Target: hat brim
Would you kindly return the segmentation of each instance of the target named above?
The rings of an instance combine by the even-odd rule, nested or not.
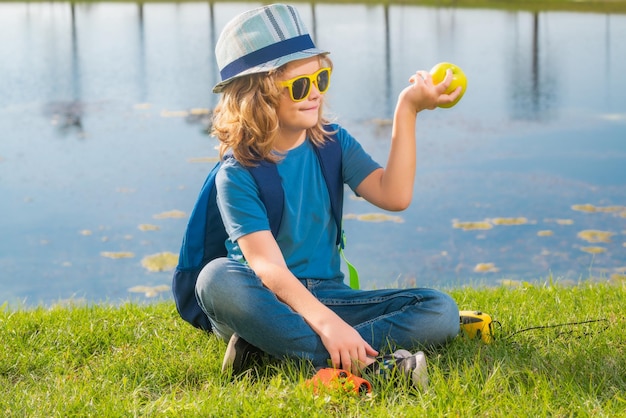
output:
[[[302,59],[310,58],[318,55],[329,54],[329,52],[316,48],[312,48],[284,56],[250,68],[232,77],[222,81],[214,86],[213,93],[221,93],[226,85],[236,79],[247,75],[268,72],[278,68],[290,62]]]

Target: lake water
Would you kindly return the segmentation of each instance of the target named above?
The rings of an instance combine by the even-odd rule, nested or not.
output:
[[[467,94],[456,107],[421,113],[418,118],[419,165],[413,205],[402,213],[384,213],[362,201],[346,198],[347,257],[360,269],[363,288],[412,285],[445,287],[510,284],[525,281],[625,280],[626,268],[626,54],[626,16],[549,12],[536,13],[405,6],[321,5],[300,4],[299,10],[316,37],[318,45],[331,51],[335,69],[328,99],[332,111],[373,156],[384,164],[388,150],[391,118],[397,95],[415,69],[430,69],[437,61],[452,61],[463,68],[469,79]],[[205,112],[217,103],[210,89],[218,79],[212,48],[220,30],[234,15],[258,4],[220,3],[143,4],[123,3],[72,4],[58,3],[0,3],[0,303],[30,305],[68,300],[107,301],[169,299],[170,271],[152,272],[141,262],[147,256],[164,253],[177,254],[187,218],[205,176],[214,163],[216,141],[205,134]]]

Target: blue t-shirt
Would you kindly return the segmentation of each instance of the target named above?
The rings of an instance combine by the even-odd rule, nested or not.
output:
[[[306,140],[303,144],[289,151],[277,164],[278,172],[282,182],[285,198],[282,221],[276,239],[288,267],[295,276],[301,278],[331,279],[344,277],[340,269],[340,257],[336,244],[337,228],[332,215],[329,194],[317,156],[310,141]],[[249,171],[233,158],[225,160],[216,177],[217,203],[229,238],[226,243],[229,257],[243,261],[243,257],[236,240],[245,235],[262,230],[270,230],[266,209],[259,196],[257,185]],[[372,172],[380,167],[363,149],[359,143],[343,128],[339,127],[335,138],[341,143],[342,153],[342,173],[344,182],[353,190]]]

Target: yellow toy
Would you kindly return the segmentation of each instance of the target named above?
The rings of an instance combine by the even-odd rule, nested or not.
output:
[[[481,339],[484,343],[488,344],[492,342],[494,338],[493,335],[493,323],[490,315],[479,311],[473,311],[468,310],[464,311],[460,311],[460,325],[461,329],[468,338],[473,339]]]

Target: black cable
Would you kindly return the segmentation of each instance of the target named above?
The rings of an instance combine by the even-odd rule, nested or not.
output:
[[[536,326],[530,327],[516,331],[502,338],[505,339],[511,338],[511,337],[520,333],[529,331],[534,330],[554,328],[561,327],[579,325],[591,323],[604,322],[608,322],[608,319],[604,318],[596,319],[557,324],[550,325]],[[598,332],[602,332],[609,328],[609,325],[605,325],[607,326]],[[494,321],[493,322],[498,324],[501,329],[501,323]],[[586,333],[582,335],[589,335],[589,333]]]

